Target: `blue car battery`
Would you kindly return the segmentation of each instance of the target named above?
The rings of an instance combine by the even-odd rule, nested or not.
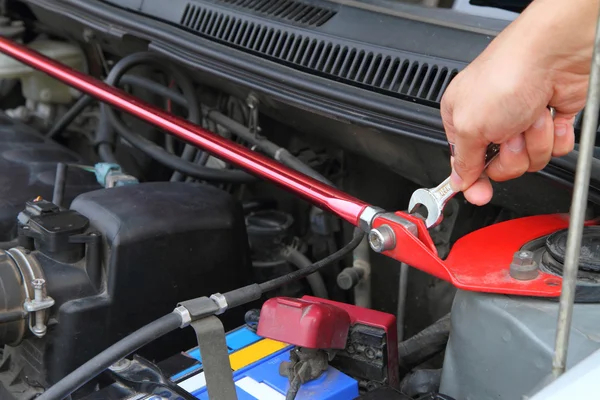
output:
[[[279,367],[282,362],[289,361],[289,353],[295,346],[258,336],[251,330],[244,326],[227,334],[226,339],[238,400],[284,400],[289,387],[288,378],[280,375]],[[330,366],[319,378],[302,385],[295,398],[297,400],[348,400],[357,398],[360,394],[357,380]],[[199,399],[209,400],[202,363],[202,357],[197,347],[177,356],[181,362],[182,357],[186,358],[191,361],[189,366],[171,375],[171,380],[185,390]],[[172,365],[178,363],[171,361],[166,362]]]

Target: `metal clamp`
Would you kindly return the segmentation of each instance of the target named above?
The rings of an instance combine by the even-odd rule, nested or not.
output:
[[[47,314],[46,310],[52,307],[55,303],[54,299],[47,295],[45,286],[46,282],[44,278],[43,272],[36,258],[31,255],[28,250],[21,248],[14,248],[7,251],[7,253],[14,261],[17,265],[23,279],[26,298],[23,304],[24,311],[29,312],[29,329],[36,337],[43,337],[46,333],[47,329],[46,324]]]

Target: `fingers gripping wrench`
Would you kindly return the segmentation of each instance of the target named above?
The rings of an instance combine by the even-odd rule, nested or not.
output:
[[[443,212],[447,202],[455,196],[458,192],[454,191],[450,184],[450,176],[440,184],[434,188],[427,189],[423,188],[416,190],[410,198],[408,210],[411,214],[416,212],[421,205],[427,209],[427,215],[425,219],[425,224],[428,229],[436,226],[443,220]],[[492,143],[488,145],[485,156],[485,162],[484,171],[488,166],[498,155],[500,150],[500,145]],[[552,107],[548,107],[554,120],[556,110]],[[451,155],[454,155],[454,145],[450,144]]]
[[[425,189],[421,188],[415,191],[412,195],[409,202],[409,213],[415,213],[421,205],[427,209],[427,215],[425,221],[426,228],[431,228],[436,226],[443,220],[443,211],[448,201],[454,197],[458,192],[453,190],[450,184],[450,176],[440,184],[434,188]],[[499,155],[500,145],[491,143],[487,148],[485,159],[485,165],[484,169]],[[454,154],[452,143],[451,146],[451,153]]]

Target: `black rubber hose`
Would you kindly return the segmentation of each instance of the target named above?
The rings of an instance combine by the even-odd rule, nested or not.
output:
[[[255,177],[242,171],[234,170],[223,170],[204,167],[189,162],[169,153],[164,149],[147,139],[130,131],[119,119],[111,109],[107,110],[108,119],[119,134],[124,138],[132,145],[156,160],[172,169],[179,171],[187,175],[201,180],[215,182],[243,183],[247,183],[255,181]]]
[[[53,192],[52,202],[59,207],[62,207],[66,186],[68,167],[65,163],[58,163],[56,168],[54,185]]]
[[[47,138],[53,138],[65,130],[77,117],[83,110],[89,106],[95,101],[93,97],[86,95],[82,95],[76,102],[51,128],[46,135]]]
[[[0,313],[0,323],[6,323],[18,321],[25,319],[26,313],[22,311],[11,311],[13,312],[8,312]]]
[[[330,181],[310,167],[295,157],[284,148],[262,137],[255,135],[245,126],[231,118],[215,110],[210,110],[207,114],[208,118],[219,124],[247,142],[257,147],[265,153],[286,165],[313,178],[331,186],[335,186]],[[181,106],[188,107],[188,102],[184,96],[160,84],[145,78],[129,75],[125,75],[120,82],[136,85],[159,95],[169,98]]]
[[[98,145],[98,154],[101,160],[104,162],[117,164],[118,163],[116,157],[115,157],[109,144],[105,143],[102,143]]]
[[[398,344],[398,357],[400,366],[408,370],[426,361],[435,355],[444,350],[447,344],[450,332],[451,324],[450,314],[447,314],[431,325],[410,338]]]
[[[253,134],[247,127],[228,117],[217,111],[209,111],[206,116],[231,131],[235,134],[249,143],[253,144],[278,161],[300,172],[330,186],[335,186],[329,180],[291,154],[287,150],[264,138]]]
[[[147,344],[172,331],[180,327],[182,323],[181,314],[174,313],[170,313],[141,328],[117,342],[73,371],[51,387],[37,398],[37,400],[62,400],[67,397],[115,363]]]
[[[265,282],[258,285],[262,294],[271,291],[295,281],[302,279],[328,265],[338,261],[353,251],[360,243],[364,237],[364,233],[358,229],[356,229],[353,239],[340,249],[334,253],[306,267],[277,278]]]
[[[364,233],[356,228],[353,239],[338,251],[319,261],[303,268],[292,272],[283,276],[258,284],[252,284],[223,294],[230,309],[259,299],[265,293],[306,277],[310,275],[324,267],[341,259],[352,252],[360,243],[364,237]]]
[[[141,52],[129,55],[121,59],[115,64],[106,78],[105,82],[113,86],[119,86],[122,78],[126,72],[139,65],[150,63],[154,63],[167,70],[173,77],[178,86],[180,87],[187,104],[188,118],[193,124],[200,124],[201,118],[199,101],[198,101],[192,81],[183,73],[178,68],[167,62],[161,57],[152,52]],[[114,136],[112,131],[112,127],[106,124],[99,124],[96,133],[96,142],[101,143],[107,142],[112,145],[114,142]],[[188,162],[193,160],[197,151],[196,147],[186,143],[181,158]],[[112,109],[107,105],[101,102],[100,109],[100,116],[101,120],[106,120],[107,115]],[[181,181],[185,178],[177,169],[172,176],[171,181]]]
[[[281,252],[285,260],[300,270],[311,267],[313,263],[304,254],[294,247],[288,246]],[[321,298],[328,299],[328,291],[321,275],[317,272],[307,275],[306,279],[314,296]]]

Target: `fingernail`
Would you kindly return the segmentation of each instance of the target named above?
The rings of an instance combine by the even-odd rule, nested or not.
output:
[[[567,126],[564,124],[557,124],[555,127],[555,135],[558,136],[564,136],[567,132]]]
[[[537,129],[541,129],[543,128],[545,124],[546,117],[547,116],[543,115],[537,119],[533,125],[534,128]]]
[[[506,142],[508,149],[515,153],[519,152],[523,149],[525,145],[525,141],[523,136],[524,135],[520,134],[510,139]]]
[[[452,189],[456,191],[460,191],[462,188],[463,181],[461,177],[456,173],[453,169],[450,178],[450,182]]]

